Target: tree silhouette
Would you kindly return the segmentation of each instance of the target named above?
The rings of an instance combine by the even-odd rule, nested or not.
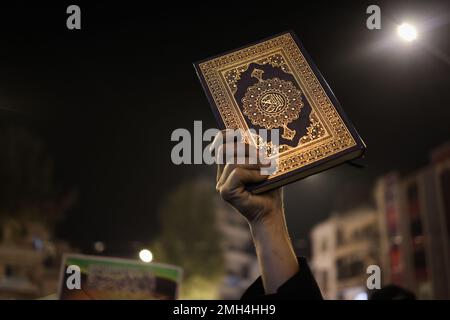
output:
[[[68,197],[59,195],[53,179],[53,162],[46,149],[45,144],[33,131],[22,125],[0,125],[0,218],[11,220],[37,220],[51,227],[61,218],[63,212],[70,204]]]
[[[184,281],[182,287],[186,296],[193,298],[199,298],[198,294],[204,298],[213,295],[212,291],[217,288],[219,280],[223,271],[223,253],[221,247],[221,235],[217,225],[216,196],[214,189],[207,181],[200,179],[180,185],[174,192],[167,196],[159,212],[160,224],[160,234],[153,248],[156,260],[181,266],[184,271]],[[197,293],[192,293],[197,289]]]

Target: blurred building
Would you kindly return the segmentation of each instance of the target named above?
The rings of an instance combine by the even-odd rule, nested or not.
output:
[[[378,226],[378,215],[376,210],[368,207],[360,207],[347,212],[333,214],[330,218],[314,227],[311,233],[312,253],[311,266],[318,284],[325,299],[367,299],[366,281],[368,276],[366,270],[369,265],[379,265],[380,261]]]
[[[50,226],[54,227],[60,220],[67,209],[71,207],[76,200],[76,192],[70,192],[66,194],[60,193],[61,188],[55,185],[54,168],[54,163],[49,154],[46,145],[29,117],[19,113],[2,111],[0,115],[0,247],[0,299],[30,299],[43,297],[56,292],[60,263],[60,253],[70,250],[64,242],[54,241]]]
[[[51,240],[51,234],[46,226],[41,223],[30,221],[22,221],[11,219],[3,221],[0,225],[0,299],[35,299],[55,294],[57,290],[57,285],[59,276],[61,256],[65,252],[70,252],[69,246],[63,242]]]
[[[219,227],[223,235],[223,248],[225,264],[225,276],[220,288],[219,293],[221,299],[239,299],[247,288],[259,275],[259,269],[248,224],[243,217],[230,206],[221,200],[218,200],[217,210],[219,218]]]
[[[379,179],[376,184],[375,191],[375,196],[380,216],[379,226],[382,240],[380,246],[383,253],[382,270],[384,284],[393,283],[413,291],[420,299],[450,299],[450,162],[450,143],[432,151],[430,164],[422,169],[403,177],[394,172]]]

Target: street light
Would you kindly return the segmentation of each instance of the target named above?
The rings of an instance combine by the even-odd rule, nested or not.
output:
[[[150,263],[153,259],[153,255],[151,251],[147,249],[142,249],[139,253],[139,257],[143,262]]]
[[[100,253],[104,252],[105,248],[105,244],[101,241],[96,241],[94,244],[94,250],[99,253]]]
[[[416,39],[417,37],[417,32],[416,28],[412,25],[407,23],[403,23],[397,27],[397,32],[400,37],[405,41],[410,42]]]

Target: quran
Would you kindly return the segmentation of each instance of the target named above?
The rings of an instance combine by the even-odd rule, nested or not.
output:
[[[217,121],[220,129],[240,129],[246,131],[253,129],[257,132],[261,129],[271,130],[278,129],[280,134],[276,148],[277,152],[276,169],[264,182],[249,186],[248,189],[255,193],[265,192],[335,166],[363,155],[365,148],[365,144],[348,118],[328,85],[296,36],[293,32],[287,32],[235,50],[195,63],[193,63]],[[248,143],[255,143],[253,138]]]

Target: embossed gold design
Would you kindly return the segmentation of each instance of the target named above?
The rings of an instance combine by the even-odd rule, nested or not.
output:
[[[279,54],[290,67],[289,71],[294,77],[304,96],[322,124],[325,133],[322,137],[314,140],[310,143],[302,144],[293,148],[289,148],[285,151],[280,151],[279,155],[277,172],[269,177],[270,179],[305,166],[352,147],[357,144],[348,130],[299,48],[290,34],[286,33],[263,42],[200,63],[199,67],[209,89],[212,98],[217,107],[226,128],[249,130],[239,107],[239,103],[235,100],[225,76],[228,71],[238,68],[247,68],[250,63],[264,59],[268,56]]]
[[[258,60],[257,63],[260,64],[264,65],[265,64],[269,64],[274,67],[279,68],[283,71],[287,73],[290,73],[290,69],[288,65],[281,54],[276,53],[276,54],[271,55],[262,59]]]
[[[291,130],[287,125],[294,120],[298,119],[301,109],[304,105],[301,96],[301,92],[289,81],[282,80],[275,78],[264,80],[263,75],[264,71],[256,68],[252,71],[251,76],[258,79],[259,82],[248,88],[246,94],[242,99],[243,107],[243,112],[250,120],[252,124],[260,126],[267,129],[279,128],[283,128],[282,138],[292,140],[296,134],[296,130]]]
[[[325,133],[325,131],[322,125],[318,119],[316,114],[313,112],[311,112],[309,117],[310,121],[310,125],[307,127],[307,131],[305,135],[300,139],[300,143],[306,143],[322,137]]]
[[[279,68],[286,73],[290,73],[290,69],[288,65],[281,54],[276,53],[263,58],[256,61],[257,64],[264,65],[268,64],[274,67]],[[237,90],[237,83],[241,78],[241,74],[247,70],[250,64],[245,64],[247,65],[242,66],[229,70],[225,74],[225,78],[229,87],[231,91],[235,94]]]
[[[246,65],[227,71],[225,75],[225,78],[230,89],[233,93],[233,94],[236,93],[237,87],[237,81],[241,79],[240,75],[248,69],[248,65]]]

